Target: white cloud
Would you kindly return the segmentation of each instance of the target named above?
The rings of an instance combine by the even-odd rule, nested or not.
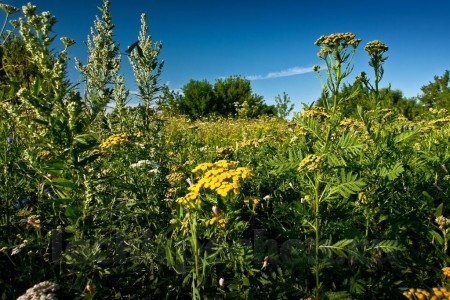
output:
[[[271,72],[264,75],[254,75],[246,76],[246,79],[251,80],[257,80],[270,79],[284,77],[292,76],[302,74],[313,72],[312,67],[293,67],[287,69],[275,72]]]

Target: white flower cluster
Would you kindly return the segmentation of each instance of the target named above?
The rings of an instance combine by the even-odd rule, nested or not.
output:
[[[23,240],[21,244],[17,246],[12,249],[11,256],[15,255],[21,252],[21,251],[25,246],[26,248],[26,246],[28,242],[28,240]]]
[[[56,284],[52,282],[48,281],[44,281],[33,286],[33,287],[28,289],[25,294],[21,295],[17,300],[56,300],[58,299],[55,293],[58,289],[59,291],[59,286]]]
[[[156,173],[155,174],[159,173],[159,165],[151,161],[147,160],[141,160],[136,163],[131,164],[130,167],[130,168],[134,169],[138,168],[139,169],[146,167],[152,167],[153,169],[148,172],[152,173]]]

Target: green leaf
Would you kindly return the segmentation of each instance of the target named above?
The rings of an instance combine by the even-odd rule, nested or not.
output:
[[[346,174],[345,174],[344,170],[342,170],[340,180],[341,182],[337,185],[331,188],[328,197],[332,197],[331,196],[336,194],[340,194],[342,197],[347,198],[352,194],[356,194],[358,192],[365,186],[365,182],[360,179],[357,179],[357,175],[354,175],[350,172]]]
[[[348,300],[352,299],[351,295],[348,292],[344,291],[339,291],[337,292],[327,292],[326,295],[329,300],[344,300],[342,299]]]
[[[77,226],[75,225],[69,225],[65,227],[65,232],[69,233],[73,233],[77,231]]]
[[[374,246],[370,248],[373,250],[377,250],[378,249],[382,250],[386,253],[394,252],[395,251],[400,251],[404,249],[399,245],[400,244],[396,241],[390,240],[384,240],[372,245]]]
[[[380,169],[380,176],[382,177],[386,177],[390,180],[393,180],[397,178],[405,169],[403,169],[402,163],[398,161],[398,163],[397,161],[391,169],[389,169],[389,170],[384,167]]]
[[[74,206],[67,206],[65,210],[65,215],[70,219],[75,222],[80,217],[81,213],[80,209]]]
[[[77,165],[80,166],[85,166],[97,159],[100,155],[101,157],[101,153],[96,153],[94,154],[89,156],[79,161]]]
[[[42,169],[48,171],[54,171],[59,170],[57,171],[64,170],[65,168],[65,162],[61,160],[50,160],[43,163],[46,164],[42,166]]]
[[[55,186],[63,188],[73,188],[75,187],[75,183],[71,180],[66,179],[62,178],[56,178],[52,180],[52,184]]]
[[[436,218],[443,215],[443,203],[442,203],[436,208],[435,212],[435,216]]]
[[[406,132],[402,132],[395,137],[394,142],[397,143],[409,142],[410,139],[415,138],[418,132],[416,131],[404,131]]]
[[[437,232],[433,230],[431,230],[430,233],[433,239],[437,241],[436,242],[440,245],[443,245],[444,244],[444,240],[442,236]]]
[[[353,239],[345,239],[340,241],[339,241],[332,245],[330,245],[327,243],[323,244],[325,245],[321,245],[318,247],[322,249],[326,249],[330,250],[337,255],[341,257],[347,258],[347,249],[349,245],[353,243]]]
[[[242,276],[242,285],[245,286],[250,286],[250,282],[248,278],[244,276]]]

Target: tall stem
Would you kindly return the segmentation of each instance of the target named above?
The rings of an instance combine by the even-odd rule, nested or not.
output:
[[[319,174],[316,178],[315,189],[315,206],[314,211],[315,217],[314,215],[315,221],[314,219],[315,235],[315,273],[316,289],[315,291],[316,295],[316,299],[319,299],[319,295],[320,293],[319,288],[320,284],[319,263],[319,253],[320,231],[319,212],[320,202],[320,190],[319,192],[320,186],[320,177]]]
[[[195,279],[196,281],[194,285],[193,283],[193,289],[194,287],[198,289],[199,284],[201,280],[201,278],[199,272],[199,258],[197,237],[196,226],[196,220],[194,217],[191,221],[191,244],[193,249],[194,263]],[[193,291],[193,295],[196,295],[195,291]]]

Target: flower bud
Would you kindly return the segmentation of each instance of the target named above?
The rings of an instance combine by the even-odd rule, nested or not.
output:
[[[263,263],[263,268],[266,268],[268,266],[269,262],[269,256],[265,256]]]
[[[220,278],[219,281],[219,286],[222,288],[224,288],[225,284],[225,282],[224,278]]]
[[[216,206],[212,206],[212,210],[214,215],[217,216],[219,213],[219,208]]]

